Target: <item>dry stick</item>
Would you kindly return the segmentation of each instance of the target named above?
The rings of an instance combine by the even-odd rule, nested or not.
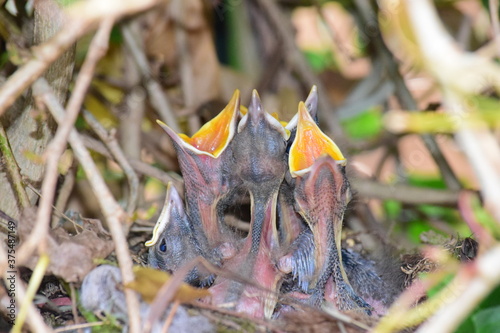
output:
[[[292,33],[294,30],[289,21],[281,12],[275,1],[267,0],[258,0],[256,1],[262,8],[261,12],[266,15],[271,25],[282,40],[283,40],[284,52],[287,58],[287,62],[291,65],[297,74],[304,80],[305,84],[311,87],[315,84],[318,88],[319,93],[319,104],[320,112],[326,115],[325,119],[328,126],[328,131],[334,134],[336,139],[340,141],[346,141],[344,133],[337,115],[332,104],[328,99],[327,90],[317,76],[313,72],[302,54],[295,44],[295,39]]]
[[[179,175],[172,172],[167,173],[155,167],[136,159],[129,159],[129,162],[134,170],[140,174],[155,178],[159,180],[164,184],[166,184],[169,182],[173,182],[178,190],[182,189],[183,180]],[[107,149],[102,143],[98,141],[93,138],[86,135],[81,135],[81,139],[86,147],[108,158],[113,158]]]
[[[29,207],[31,204],[29,200],[28,196],[24,187],[22,177],[20,173],[19,167],[10,146],[7,135],[2,123],[0,121],[0,151],[2,154],[2,159],[8,173],[9,177],[8,177],[12,184],[11,185],[16,196],[19,205],[23,208]]]
[[[24,262],[31,256],[35,247],[38,246],[39,252],[41,254],[46,252],[47,240],[46,236],[48,232],[58,175],[58,162],[67,145],[67,139],[77,117],[82,103],[89,85],[92,79],[96,64],[101,57],[106,53],[109,37],[113,24],[113,19],[106,19],[101,25],[96,35],[92,41],[87,55],[75,84],[74,90],[68,103],[67,111],[64,116],[64,121],[61,122],[53,139],[49,144],[45,152],[46,162],[46,169],[44,178],[41,189],[42,194],[39,206],[36,222],[33,231],[28,238],[19,252],[19,261]]]
[[[123,279],[123,283],[131,283],[134,279],[134,275],[132,269],[132,261],[129,254],[127,242],[122,226],[122,222],[126,218],[126,214],[114,198],[108,187],[100,174],[98,169],[89,153],[85,147],[76,130],[72,129],[69,136],[69,142],[75,154],[86,174],[95,195],[99,198],[98,202],[109,227],[115,246],[115,250]],[[32,88],[48,108],[54,118],[59,124],[63,121],[65,112],[61,105],[55,99],[50,87],[44,79],[39,79]],[[140,331],[139,305],[139,301],[136,293],[127,287],[124,291],[126,299],[130,329],[130,332],[135,333]]]
[[[453,332],[468,314],[497,286],[500,281],[500,266],[497,259],[500,258],[500,247],[498,245],[485,253],[475,260],[474,265],[477,270],[474,277],[469,281],[467,285],[461,288],[461,292],[453,302],[442,307],[435,316],[431,318],[418,329],[417,333],[428,333]]]
[[[144,83],[149,94],[151,104],[159,114],[160,118],[172,128],[175,132],[180,132],[180,128],[178,124],[169,102],[159,83],[152,77],[147,58],[144,52],[140,47],[134,36],[132,29],[126,25],[122,25],[121,29],[124,39],[125,44],[129,50],[141,73]]]
[[[372,34],[374,35],[371,40],[373,41],[384,63],[388,73],[395,85],[397,99],[404,109],[411,110],[417,110],[417,104],[407,87],[405,82],[400,73],[394,57],[382,39],[376,15],[374,12],[370,1],[360,0],[355,0],[355,3],[366,25],[373,29]],[[443,178],[449,189],[458,191],[461,187],[460,183],[442,153],[434,137],[429,134],[422,134],[421,137],[425,145],[431,154],[439,169]]]
[[[493,31],[493,41],[495,42],[497,50],[497,56],[500,56],[500,27],[498,14],[499,6],[499,1],[497,0],[489,0],[489,9],[490,15]]]
[[[409,204],[415,204],[413,205],[424,204],[455,206],[457,205],[460,193],[456,191],[426,188],[422,188],[401,184],[383,184],[375,181],[364,179],[355,179],[350,181],[353,188],[362,198],[372,198],[384,200],[393,199]]]
[[[12,105],[19,95],[35,81],[49,66],[53,62],[57,59],[79,38],[91,30],[102,20],[109,18],[113,18],[116,20],[123,16],[137,13],[149,9],[160,2],[162,0],[144,0],[140,1],[132,0],[91,0],[78,2],[67,9],[67,17],[66,22],[60,31],[52,38],[47,42],[32,48],[33,58],[15,72],[9,78],[0,88],[0,116]]]
[[[498,204],[500,200],[500,178],[498,171],[500,164],[500,151],[497,140],[484,124],[483,130],[474,131],[467,128],[463,120],[464,114],[472,112],[464,99],[469,94],[473,94],[477,87],[486,84],[500,90],[500,85],[497,79],[500,68],[491,61],[473,54],[466,54],[457,50],[448,33],[442,24],[434,6],[430,1],[407,1],[408,17],[423,56],[426,65],[441,82],[444,97],[443,102],[450,114],[455,116],[460,120],[460,126],[454,135],[458,144],[463,150],[474,170],[481,185],[481,189],[484,199],[484,206],[491,212],[497,223],[500,223],[500,208]],[[455,88],[455,81],[460,80],[464,71],[468,74],[472,73],[475,77],[473,82],[478,86],[472,86],[461,92]],[[446,62],[435,54],[448,54]],[[425,17],[426,24],[420,24]],[[442,74],[446,70],[446,77]]]
[[[34,307],[33,303],[28,306],[28,314],[26,319],[33,332],[47,333],[54,332],[45,323],[38,310]],[[0,273],[3,277],[6,285],[10,285],[10,280],[5,280],[13,274],[6,272],[8,265],[7,258],[7,254],[3,246],[0,246],[0,258],[2,258],[0,262]],[[15,295],[17,304],[21,304],[25,298],[26,294],[26,290],[19,274],[16,274]]]
[[[120,166],[124,172],[128,180],[129,186],[129,195],[126,210],[129,215],[133,213],[136,207],[138,196],[139,180],[137,175],[134,171],[125,155],[119,145],[113,132],[108,134],[104,127],[99,123],[91,113],[84,109],[83,115],[86,121],[107,147],[109,151]]]
[[[74,167],[70,167],[64,178],[63,184],[61,186],[54,207],[54,215],[51,224],[52,228],[55,228],[59,222],[61,215],[65,217],[64,211],[65,207],[66,207],[72,192],[75,183],[76,177],[76,171]],[[76,232],[78,233],[78,228],[76,228]]]

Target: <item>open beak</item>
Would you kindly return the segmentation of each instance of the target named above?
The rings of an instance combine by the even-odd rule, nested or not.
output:
[[[296,136],[289,152],[289,166],[292,177],[302,176],[311,170],[310,169],[316,159],[323,155],[327,155],[334,159],[339,164],[343,166],[346,164],[346,160],[339,148],[331,139],[320,130],[318,126],[309,113],[304,103],[300,101],[298,112],[298,120]]]
[[[165,124],[157,119],[157,122],[169,135],[173,140],[184,148],[190,150],[196,154],[209,156],[213,158],[218,158],[227,147],[235,134],[237,118],[240,108],[240,91],[236,90],[228,104],[217,116],[203,126],[191,137],[184,134],[177,134]]]
[[[231,148],[234,160],[234,166],[232,170],[242,181],[243,187],[249,191],[251,202],[251,213],[250,230],[238,255],[224,263],[224,268],[257,283],[263,290],[235,281],[223,281],[211,288],[215,299],[228,303],[234,304],[237,311],[250,313],[257,317],[270,317],[277,300],[273,295],[277,295],[281,274],[277,269],[274,261],[274,253],[278,250],[279,242],[276,223],[276,211],[278,192],[286,171],[286,143],[289,134],[278,120],[266,112],[261,103],[258,93],[254,89],[248,111],[239,122],[236,135]]]
[[[187,206],[196,233],[200,240],[200,244],[206,244],[210,247],[217,246],[223,241],[221,228],[223,227],[217,217],[217,206],[220,200],[228,194],[234,188],[232,181],[224,170],[230,163],[232,158],[229,146],[235,135],[240,105],[240,92],[236,90],[227,106],[214,119],[207,123],[196,133],[191,137],[176,133],[164,123],[158,122],[170,137],[177,152],[179,163],[184,180]],[[210,251],[206,248],[205,252]]]

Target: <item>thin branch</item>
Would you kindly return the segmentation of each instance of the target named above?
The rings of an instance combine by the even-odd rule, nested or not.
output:
[[[130,52],[140,71],[152,105],[158,113],[161,119],[171,127],[174,131],[179,132],[181,131],[169,102],[159,83],[152,77],[147,57],[137,41],[130,26],[126,25],[122,25],[121,30],[124,38],[124,42]]]
[[[32,50],[33,58],[15,72],[9,78],[0,88],[0,116],[11,106],[21,93],[31,85],[36,79],[40,77],[49,66],[53,62],[57,59],[82,36],[90,31],[101,21],[107,18],[117,20],[125,15],[129,15],[146,10],[161,2],[161,0],[144,0],[140,1],[132,0],[91,0],[87,1],[80,1],[68,8],[66,21],[62,29],[52,38],[47,42],[33,48]]]
[[[44,255],[40,255],[38,262],[31,276],[26,294],[22,301],[14,326],[11,332],[14,333],[20,333],[23,325],[29,312],[29,308],[32,306],[32,302],[41,283],[46,271],[49,264],[50,259],[47,254],[42,254]]]
[[[98,61],[106,52],[110,33],[113,25],[113,20],[109,19],[103,22],[92,42],[89,48],[89,51],[77,80],[71,97],[68,103],[68,109],[64,116],[64,120],[60,125],[53,139],[49,144],[45,152],[46,162],[46,169],[44,178],[41,189],[42,194],[37,215],[37,219],[33,231],[25,242],[22,250],[19,255],[21,263],[30,256],[35,246],[38,246],[39,254],[46,253],[47,239],[52,209],[52,204],[54,200],[58,175],[58,164],[60,157],[66,148],[68,135],[73,126],[78,114],[86,92],[92,79],[95,68]]]
[[[74,167],[71,167],[68,171],[64,178],[63,184],[61,186],[54,207],[54,214],[51,225],[54,229],[57,225],[61,216],[64,216],[65,208],[68,202],[75,184],[76,176],[76,171]]]
[[[5,165],[9,176],[8,178],[11,182],[11,184],[13,191],[16,196],[19,207],[25,208],[31,206],[28,196],[24,187],[22,177],[20,173],[19,167],[10,146],[7,135],[2,123],[0,121],[0,151],[2,154],[2,159],[1,163]]]
[[[499,1],[497,0],[489,0],[489,12],[493,30],[492,34],[493,36],[493,40],[496,45],[497,51],[497,56],[500,56],[500,28],[498,12],[499,12]]]
[[[46,325],[38,310],[37,310],[33,304],[28,304],[28,314],[26,319],[30,327],[33,332],[49,333],[54,331]],[[7,258],[7,254],[3,246],[0,246],[0,271],[6,285],[10,285],[11,282],[6,278],[11,277],[12,272],[7,272]],[[22,303],[26,296],[26,290],[19,274],[17,273],[15,274],[16,284],[15,296],[18,304]]]
[[[327,90],[323,84],[313,72],[301,52],[297,47],[295,43],[295,38],[292,33],[294,30],[290,22],[282,13],[275,1],[267,0],[257,0],[257,2],[262,9],[261,12],[267,15],[270,24],[283,42],[284,50],[288,63],[292,66],[295,72],[300,76],[303,81],[309,88],[315,85],[318,87],[319,95],[319,109],[325,116],[325,120],[328,127],[327,130],[334,134],[336,140],[341,141],[346,141],[344,133],[334,107],[328,98]]]
[[[498,245],[482,255],[473,262],[473,266],[475,269],[475,275],[464,285],[463,281],[454,281],[450,282],[450,286],[459,286],[459,288],[455,288],[453,294],[457,296],[453,301],[445,306],[442,306],[435,316],[431,318],[418,329],[416,333],[433,332],[453,332],[468,314],[497,286],[500,281],[500,265],[498,265],[498,258],[500,258],[500,247]],[[463,275],[471,275],[465,271],[468,267],[462,267]],[[462,278],[459,273],[455,280]]]
[[[382,200],[397,200],[404,203],[416,205],[423,204],[441,205],[452,206],[456,206],[459,198],[459,192],[455,191],[426,188],[422,188],[401,184],[396,184],[392,185],[388,184],[382,184],[376,181],[364,179],[352,179],[350,182],[354,190],[360,197],[374,198]]]
[[[378,23],[376,14],[373,9],[370,1],[360,0],[355,0],[355,3],[363,19],[363,24],[371,28],[371,39],[375,45],[377,51],[380,55],[389,76],[395,84],[395,90],[397,99],[404,109],[411,110],[418,110],[417,104],[410,92],[404,80],[399,71],[398,66],[394,57],[383,41]],[[443,178],[449,189],[458,191],[461,187],[460,183],[442,153],[434,137],[428,134],[422,134],[421,137],[425,145],[431,154],[440,171]]]
[[[86,121],[107,147],[109,151],[120,166],[124,172],[128,180],[129,188],[129,196],[126,208],[127,213],[131,215],[135,210],[138,198],[139,182],[138,176],[134,171],[125,155],[121,149],[113,133],[108,133],[105,129],[95,118],[91,113],[86,110],[84,110],[83,114]]]
[[[129,159],[129,162],[134,170],[140,174],[148,176],[160,180],[163,184],[167,184],[169,182],[173,182],[178,190],[182,188],[183,180],[179,175],[172,172],[165,172],[155,167],[136,159]],[[99,141],[89,136],[85,135],[81,135],[81,139],[86,147],[108,158],[112,159],[112,156],[104,145]]]
[[[69,136],[69,142],[77,158],[84,169],[93,191],[99,199],[98,202],[107,222],[112,237],[115,245],[115,250],[124,283],[128,283],[134,281],[134,275],[132,269],[133,264],[128,249],[127,242],[122,225],[126,217],[126,214],[116,201],[106,184],[92,158],[83,143],[76,130],[72,129]],[[44,79],[39,79],[33,87],[35,94],[42,100],[58,123],[63,122],[65,112],[61,105],[55,100],[50,87]],[[139,305],[139,301],[136,293],[126,287],[124,291],[126,299],[130,329],[130,332],[136,333],[140,331]]]

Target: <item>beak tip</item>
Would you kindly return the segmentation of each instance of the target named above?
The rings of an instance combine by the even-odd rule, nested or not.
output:
[[[263,109],[260,97],[257,91],[258,90],[253,89],[252,94],[251,101],[248,109],[248,113],[253,117],[257,117],[261,114],[263,113]]]

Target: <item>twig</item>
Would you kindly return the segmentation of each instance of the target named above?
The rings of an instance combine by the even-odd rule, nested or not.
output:
[[[406,1],[408,9],[407,13],[426,66],[436,77],[440,81],[444,96],[444,104],[448,112],[460,121],[460,126],[455,135],[455,139],[468,158],[480,182],[486,208],[490,211],[498,223],[500,223],[500,208],[498,204],[500,200],[500,177],[498,173],[498,167],[500,163],[500,150],[496,139],[484,124],[483,129],[474,131],[465,127],[464,115],[470,113],[471,107],[466,103],[467,95],[475,93],[478,89],[493,85],[500,90],[500,82],[498,78],[500,68],[496,63],[473,54],[465,54],[459,51],[442,24],[433,5],[428,1],[421,0],[416,2]],[[460,90],[455,86],[457,81],[468,81]],[[435,54],[447,54],[446,60]],[[425,17],[426,24],[420,24]]]
[[[79,321],[79,316],[77,306],[77,299],[76,292],[75,288],[74,283],[69,283],[71,300],[71,306],[73,318],[75,324],[78,325],[80,320]],[[84,332],[80,329],[82,328],[78,328],[76,329],[78,333],[82,333]]]
[[[120,166],[124,172],[128,180],[129,188],[129,196],[126,208],[127,213],[131,215],[134,211],[136,207],[138,197],[139,181],[137,174],[134,171],[125,155],[121,149],[113,133],[108,134],[104,127],[99,123],[91,113],[86,110],[84,110],[83,114],[86,121],[107,147],[109,151]]]
[[[38,262],[34,270],[29,282],[28,288],[26,292],[25,297],[23,297],[19,312],[12,330],[13,333],[20,333],[26,319],[30,306],[32,306],[32,302],[41,283],[44,275],[46,271],[49,264],[50,259],[47,254],[42,254],[44,255],[40,255]]]
[[[75,330],[81,330],[82,328],[86,328],[98,326],[102,326],[104,324],[103,320],[98,322],[85,323],[79,324],[71,325],[63,327],[58,328],[53,331],[55,333],[69,332],[73,332]]]
[[[168,333],[169,328],[171,325],[174,319],[176,313],[180,304],[180,302],[179,300],[175,300],[171,307],[169,314],[162,328],[162,329],[161,333]]]
[[[350,182],[355,192],[362,197],[374,198],[382,200],[397,200],[404,203],[416,205],[426,204],[452,206],[456,206],[459,198],[459,192],[455,191],[426,188],[422,188],[401,184],[396,184],[392,185],[388,184],[382,184],[376,181],[364,179],[352,179]]]
[[[275,1],[267,0],[257,0],[256,2],[262,7],[261,12],[267,16],[271,25],[283,42],[284,50],[288,63],[292,66],[294,70],[302,79],[308,88],[314,85],[318,86],[319,96],[319,109],[325,116],[325,120],[328,127],[327,131],[332,132],[338,141],[346,141],[344,133],[337,115],[332,104],[328,98],[327,90],[319,79],[313,72],[295,43],[295,37],[290,33],[294,31],[288,19],[282,14]]]
[[[166,184],[169,182],[173,182],[178,190],[182,188],[183,180],[180,176],[172,172],[167,173],[155,167],[136,159],[128,159],[133,169],[140,174],[155,178]],[[86,147],[108,158],[113,158],[107,149],[101,142],[96,140],[93,138],[86,135],[81,135],[81,139]]]
[[[75,183],[76,171],[74,167],[71,167],[68,171],[60,188],[59,193],[54,206],[54,212],[57,214],[54,214],[51,225],[53,228],[57,226],[60,216],[57,216],[60,214],[65,217],[64,210],[67,205],[69,199]]]
[[[411,110],[418,110],[417,104],[407,87],[405,82],[400,73],[394,57],[383,41],[376,16],[370,1],[360,0],[355,0],[355,3],[364,21],[363,23],[370,27],[373,35],[371,40],[375,43],[376,49],[380,54],[383,62],[388,73],[395,85],[396,96],[404,109]],[[461,187],[460,183],[446,160],[433,136],[428,134],[422,134],[421,136],[424,143],[431,154],[439,169],[443,178],[449,189],[458,191]]]
[[[69,137],[69,141],[74,151],[76,157],[84,169],[93,191],[99,198],[98,202],[108,224],[109,229],[115,245],[115,250],[119,264],[124,283],[128,283],[134,281],[134,275],[132,269],[132,261],[129,254],[126,238],[122,226],[122,222],[125,218],[125,214],[123,210],[116,201],[99,172],[97,167],[85,147],[77,132],[73,129],[70,133]],[[42,100],[58,123],[62,122],[64,117],[64,110],[60,104],[55,100],[50,87],[44,79],[39,79],[33,87],[34,92]],[[129,289],[124,290],[126,300],[129,320],[130,332],[136,333],[140,331],[139,304],[138,298],[136,293]]]
[[[453,332],[468,314],[497,286],[500,281],[500,265],[498,265],[498,258],[500,258],[500,247],[498,245],[479,257],[472,263],[476,271],[474,277],[471,278],[466,285],[461,285],[460,290],[455,290],[456,297],[453,302],[441,307],[434,317],[431,318],[418,329],[416,333],[449,332]],[[457,284],[453,280],[450,285]],[[463,270],[468,267],[462,267]],[[455,279],[459,278],[458,274]]]
[[[66,22],[60,32],[47,42],[33,48],[33,58],[15,72],[9,78],[0,88],[0,116],[4,113],[14,102],[21,93],[32,84],[35,80],[41,76],[51,63],[55,61],[63,53],[79,38],[91,30],[101,21],[107,18],[116,20],[124,16],[147,10],[160,2],[160,0],[144,0],[140,1],[132,0],[109,0],[105,1],[97,0],[91,0],[78,2],[67,9],[67,15]]]
[[[28,304],[28,315],[26,319],[28,323],[32,330],[37,332],[44,333],[48,333],[53,332],[45,323],[38,310],[34,306],[33,304]],[[10,281],[5,279],[7,279],[7,274],[11,275],[13,273],[6,273],[7,265],[7,254],[3,246],[0,246],[0,272],[4,280],[6,285],[10,285]],[[19,304],[25,299],[26,295],[26,291],[23,283],[20,278],[19,274],[16,274],[16,292],[15,294],[17,303]]]
[[[19,205],[23,208],[29,207],[31,204],[29,200],[28,196],[24,187],[22,177],[20,173],[19,167],[10,146],[7,135],[2,123],[0,121],[0,150],[2,154],[2,159],[1,164],[5,164],[9,176],[8,178],[11,182],[12,187],[17,199]]]
[[[489,12],[493,30],[492,34],[493,40],[496,45],[497,49],[497,56],[500,56],[500,27],[498,14],[499,8],[499,4],[498,0],[489,0],[488,5],[489,3]]]
[[[106,50],[110,32],[113,25],[113,20],[105,20],[100,27],[89,48],[89,52],[77,80],[71,97],[68,103],[68,109],[53,139],[49,144],[45,153],[46,161],[46,169],[44,178],[41,189],[42,194],[37,215],[37,219],[33,231],[28,238],[19,254],[20,260],[22,262],[29,257],[36,246],[38,246],[39,254],[46,253],[47,237],[51,217],[52,205],[54,199],[58,174],[58,162],[67,144],[67,138],[79,113],[80,107],[93,75],[96,64],[100,58],[104,55]]]
[[[141,73],[143,78],[143,80],[150,97],[150,101],[152,105],[158,113],[161,119],[171,127],[175,132],[180,132],[180,128],[178,124],[169,102],[159,83],[152,77],[147,58],[142,48],[140,48],[131,28],[127,25],[122,25],[121,29],[124,39],[125,44],[129,50]]]

